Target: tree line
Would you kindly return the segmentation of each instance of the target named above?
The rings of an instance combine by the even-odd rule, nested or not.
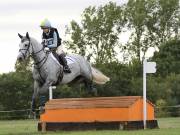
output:
[[[63,44],[67,47],[69,53],[77,53],[87,58],[90,63],[105,73],[112,80],[104,85],[95,85],[97,91],[96,95],[88,92],[82,84],[71,87],[67,85],[59,86],[54,92],[54,97],[57,98],[85,97],[102,96],[133,96],[138,95],[142,96],[143,91],[142,88],[143,83],[142,76],[142,62],[145,57],[147,57],[147,53],[150,48],[154,48],[155,52],[153,56],[148,58],[148,61],[155,61],[157,64],[157,73],[153,74],[147,76],[147,98],[159,107],[176,105],[180,104],[180,61],[180,41],[179,36],[180,14],[179,0],[129,0],[126,4],[122,5],[112,2],[102,5],[98,7],[94,6],[90,6],[84,10],[81,16],[81,20],[79,23],[74,20],[71,21],[66,30],[66,34],[67,40],[64,40]],[[16,71],[0,75],[0,110],[8,110],[29,108],[33,89],[33,82],[31,70],[31,60],[28,60],[25,64],[16,63]],[[129,33],[128,41],[124,44],[122,38],[125,33]],[[170,115],[179,115],[178,113]]]

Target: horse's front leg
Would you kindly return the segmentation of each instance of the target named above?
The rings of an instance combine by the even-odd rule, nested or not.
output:
[[[47,97],[49,88],[53,83],[54,82],[48,79],[46,81],[42,86],[41,88],[40,86],[38,93],[39,91],[39,94],[40,98],[39,96],[40,105],[39,110],[40,108],[40,114],[44,113],[44,107],[47,100],[48,96]]]
[[[41,85],[43,86],[39,88],[39,93],[40,95],[44,95],[48,93],[49,87],[53,85],[52,84],[55,82],[53,80],[49,79],[47,79],[43,85]]]
[[[40,84],[39,85],[38,81],[35,80],[34,83],[34,91],[32,97],[31,107],[31,111],[35,113],[36,106],[36,102],[38,95],[39,88]]]

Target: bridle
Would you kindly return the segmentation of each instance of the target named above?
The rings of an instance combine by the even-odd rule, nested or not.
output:
[[[30,55],[29,49],[31,45],[31,43],[29,39],[29,44],[26,46],[29,46],[25,49],[26,48],[20,49],[19,48],[19,52],[23,55],[24,60],[26,57],[27,53],[29,53]],[[24,50],[25,50],[25,53],[21,52]]]
[[[44,50],[44,47],[42,47],[39,51],[35,52],[34,51],[33,45],[32,44],[30,40],[31,39],[28,39],[29,43],[28,45],[27,43],[27,48],[19,49],[19,51],[23,56],[24,60],[25,59],[28,52],[31,57],[36,57],[34,56]],[[46,61],[48,57],[48,55],[47,55],[44,57],[39,61],[35,63],[34,63],[37,67],[40,63],[44,62],[43,63],[38,69],[39,69],[43,66]],[[31,54],[29,50],[30,46],[32,48],[32,52]],[[25,53],[21,52],[24,50],[25,50]]]

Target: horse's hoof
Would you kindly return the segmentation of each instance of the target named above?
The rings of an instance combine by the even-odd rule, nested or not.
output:
[[[43,114],[45,111],[44,106],[40,106],[39,109],[39,114]]]

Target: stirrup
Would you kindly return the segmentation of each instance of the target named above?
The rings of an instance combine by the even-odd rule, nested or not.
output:
[[[71,71],[69,67],[67,66],[66,66],[63,68],[64,72],[69,73],[71,73]]]

